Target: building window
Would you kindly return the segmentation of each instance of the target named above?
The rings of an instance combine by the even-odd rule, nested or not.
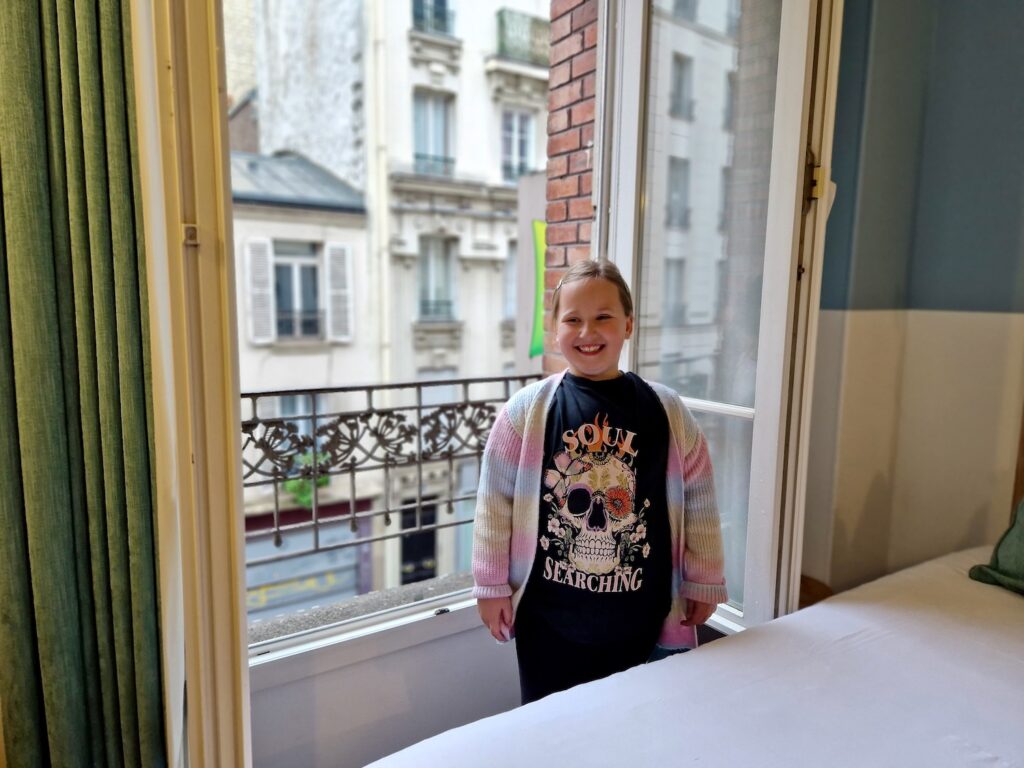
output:
[[[420,243],[420,299],[419,320],[424,321],[450,321],[454,319],[452,252],[456,241],[433,237],[422,237]]]
[[[730,72],[726,75],[724,108],[723,125],[723,129],[730,132],[734,130],[736,103],[736,85],[734,72]]]
[[[686,305],[684,298],[685,260],[677,258],[666,258],[664,263],[665,267],[664,282],[664,313],[663,324],[667,327],[680,327],[685,325],[686,315]]]
[[[414,172],[425,175],[451,177],[454,171],[454,159],[452,155],[451,116],[454,98],[445,94],[426,91],[417,91],[414,95]]]
[[[504,110],[502,114],[502,159],[503,177],[506,182],[513,182],[520,176],[532,170],[532,162],[534,154],[534,116],[531,112],[512,110]]]
[[[504,284],[503,288],[504,300],[503,318],[510,321],[516,317],[516,307],[517,259],[517,242],[511,239],[508,243],[508,247],[504,269]]]
[[[414,498],[405,503],[413,505],[412,509],[403,510],[401,524],[402,530],[430,527],[430,530],[407,534],[401,538],[401,584],[407,584],[437,577],[437,533],[432,527],[436,524],[436,504],[431,500],[424,499],[420,505],[418,516]]]
[[[454,12],[449,9],[447,0],[413,0],[413,26],[417,31],[451,36],[454,32]]]
[[[719,224],[719,231],[725,232],[728,225],[728,218],[730,205],[731,187],[731,167],[723,167],[721,174],[721,182]]]
[[[274,284],[276,311],[276,333],[279,340],[322,339],[324,334],[323,315],[320,298],[320,261],[316,244],[307,242],[275,240],[273,244],[274,256]]]
[[[729,0],[729,6],[727,12],[726,34],[734,38],[738,36],[739,30],[739,25],[741,13],[741,0]]]
[[[688,229],[690,225],[689,184],[690,169],[688,160],[676,157],[671,157],[669,163],[666,225],[671,228],[678,229]]]
[[[681,54],[673,54],[671,77],[670,106],[669,112],[672,117],[679,119],[694,120],[695,106],[693,95],[693,60]]]
[[[677,17],[691,21],[696,21],[697,13],[697,0],[674,0],[673,10],[673,14]]]

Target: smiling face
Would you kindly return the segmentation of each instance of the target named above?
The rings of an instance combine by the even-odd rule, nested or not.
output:
[[[565,283],[560,290],[555,329],[557,346],[569,364],[569,369],[574,375],[595,380],[611,379],[619,375],[618,360],[623,343],[632,334],[633,318],[626,315],[617,286],[604,278],[589,278]]]

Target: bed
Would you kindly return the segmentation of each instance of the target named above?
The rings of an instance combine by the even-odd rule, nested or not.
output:
[[[535,703],[440,734],[372,764],[374,768],[470,768],[510,766],[786,766],[991,766],[1024,768],[1024,596],[967,578],[970,566],[988,561],[993,548],[982,547],[951,554],[879,579],[762,626],[703,646],[692,652],[647,665],[552,696]]]

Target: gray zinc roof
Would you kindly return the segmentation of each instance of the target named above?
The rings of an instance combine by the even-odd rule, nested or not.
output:
[[[232,197],[235,202],[366,213],[364,199],[360,193],[328,171],[300,155],[292,153],[270,156],[239,152],[231,152],[231,167]]]

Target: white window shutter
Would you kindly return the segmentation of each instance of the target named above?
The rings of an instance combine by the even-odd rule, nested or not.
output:
[[[276,336],[274,278],[271,240],[264,238],[254,238],[247,241],[245,247],[249,300],[249,312],[248,325],[250,342],[259,345],[274,343]]]
[[[325,251],[327,282],[327,290],[326,315],[328,340],[335,342],[347,342],[352,340],[354,319],[351,252],[347,245],[339,243],[327,243]]]

